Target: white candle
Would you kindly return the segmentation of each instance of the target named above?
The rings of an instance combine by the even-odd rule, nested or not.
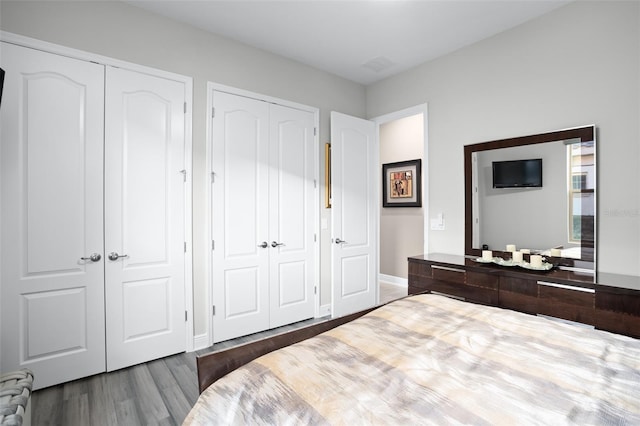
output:
[[[493,255],[491,250],[483,250],[482,253],[482,259],[486,261],[492,261],[493,259]]]
[[[523,253],[519,251],[514,251],[512,254],[512,258],[513,262],[519,263],[522,262],[523,258]]]
[[[542,266],[542,256],[540,255],[531,255],[530,258],[530,262],[531,266],[537,268],[541,268]]]
[[[552,248],[550,251],[550,255],[553,257],[560,257],[562,254],[561,250],[556,248]]]
[[[530,249],[520,249],[520,252],[524,254],[530,254]]]
[[[506,251],[509,252],[515,252],[516,250],[516,246],[512,244],[508,244],[506,247]]]

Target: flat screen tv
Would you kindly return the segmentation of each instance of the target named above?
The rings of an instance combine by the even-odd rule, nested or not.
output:
[[[501,161],[492,162],[493,178],[493,188],[510,188],[533,187],[542,187],[542,159],[527,159],[525,160]]]

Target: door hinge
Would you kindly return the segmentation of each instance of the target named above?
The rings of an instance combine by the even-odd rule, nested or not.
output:
[[[318,128],[314,127],[314,136],[318,135],[317,134],[317,129]]]
[[[184,102],[184,114],[188,113],[187,112],[187,104],[188,103]]]
[[[317,188],[317,180],[314,179],[313,183],[314,185],[314,189]]]
[[[314,286],[314,294],[317,294],[317,286]]]
[[[215,310],[216,312],[215,306],[214,304],[212,307],[212,315],[215,316]]]
[[[212,250],[215,250],[215,242],[216,241],[212,240],[212,245],[211,243]]]
[[[215,118],[215,107],[212,107],[212,111],[211,116],[213,118]]]
[[[216,173],[215,172],[211,172],[211,183],[215,183],[215,177]]]
[[[187,242],[184,242],[184,253],[187,253]]]
[[[188,313],[185,309],[185,322],[189,321],[188,320]]]
[[[187,178],[187,173],[186,169],[183,169],[179,171],[183,176],[183,182],[185,182],[186,184]]]
[[[314,233],[314,242],[317,242],[317,234]]]

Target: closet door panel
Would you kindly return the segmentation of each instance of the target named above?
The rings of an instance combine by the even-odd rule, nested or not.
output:
[[[270,224],[270,236],[272,245],[270,253],[270,327],[273,328],[312,317],[314,313],[314,266],[315,257],[314,226],[313,222],[315,205],[314,174],[314,118],[312,113],[278,105],[271,105],[270,110],[270,206],[269,210]]]
[[[36,389],[104,371],[105,366],[104,325],[103,192],[103,96],[104,66],[3,43],[0,64],[6,72],[2,105],[0,109],[1,151],[0,203],[2,207],[1,226],[2,349],[0,370],[8,371],[24,367],[34,370]]]
[[[213,147],[212,226],[214,240],[212,285],[215,314],[213,318],[213,340],[218,342],[268,329],[269,323],[269,234],[268,223],[269,141],[269,108],[267,103],[214,90],[213,103],[216,112],[212,124]]]
[[[107,370],[110,371],[184,351],[186,342],[185,311],[185,215],[184,211],[185,181],[184,83],[128,70],[109,67],[107,71],[105,103],[106,112],[105,133],[105,243],[107,342]]]

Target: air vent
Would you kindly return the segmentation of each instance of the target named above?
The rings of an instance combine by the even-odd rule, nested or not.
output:
[[[366,68],[378,73],[389,68],[395,64],[389,59],[385,57],[380,56],[372,59],[361,66]]]

